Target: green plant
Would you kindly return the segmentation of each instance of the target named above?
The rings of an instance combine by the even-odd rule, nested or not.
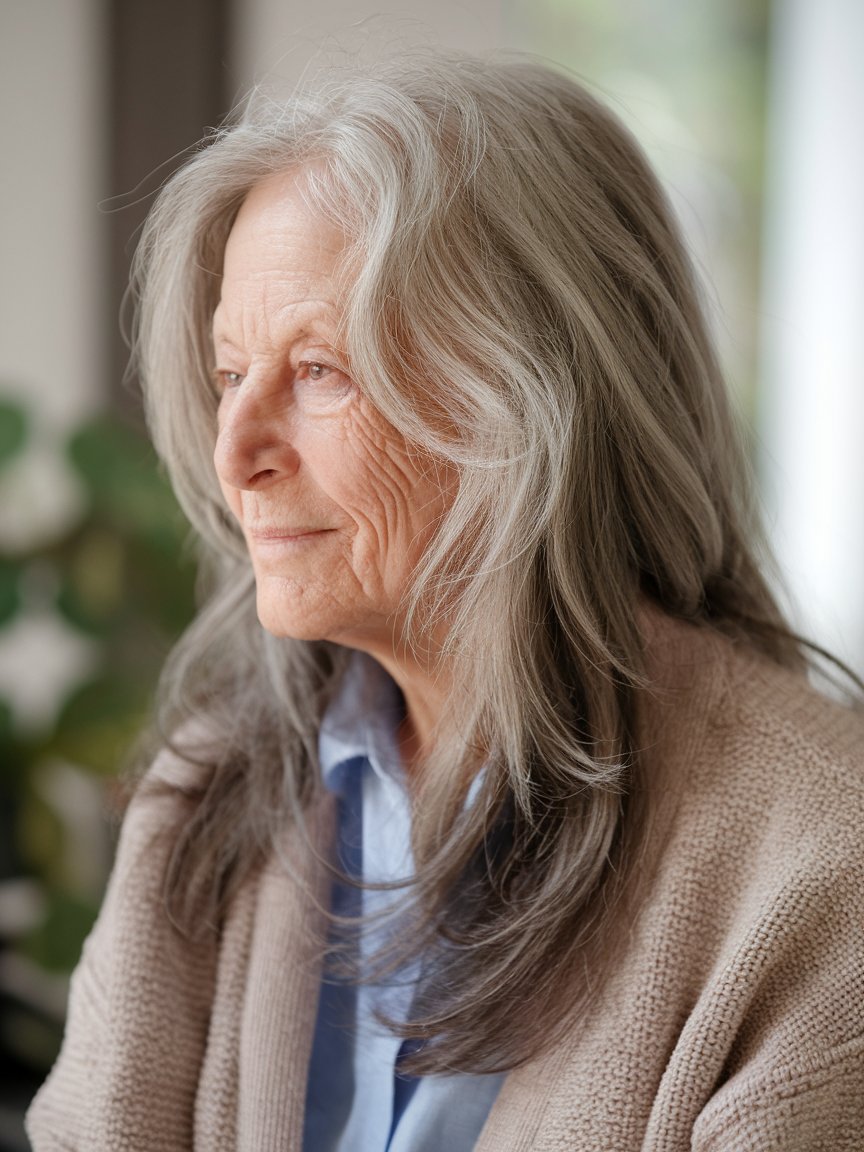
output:
[[[28,972],[27,993],[0,981],[0,1060],[44,1072],[54,1056],[60,1033],[58,982],[74,964],[95,915],[110,862],[110,823],[102,817],[112,810],[116,776],[148,716],[159,669],[171,643],[193,613],[195,570],[186,545],[186,526],[144,434],[112,413],[105,413],[76,430],[59,448],[63,465],[84,494],[82,510],[64,529],[35,545],[6,547],[0,556],[0,648],[40,620],[49,618],[91,654],[85,669],[67,683],[49,717],[27,723],[0,690],[0,813],[0,948],[15,960],[0,971]],[[27,456],[33,436],[33,420],[21,406],[0,401],[0,485]],[[34,662],[51,662],[52,651],[32,651]],[[13,907],[13,890],[19,903],[17,917],[2,911]]]

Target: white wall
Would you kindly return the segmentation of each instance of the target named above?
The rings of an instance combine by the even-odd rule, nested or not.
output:
[[[2,0],[0,11],[0,133],[3,175],[0,184],[0,247],[3,271],[0,277],[0,389],[25,395],[52,425],[69,426],[96,403],[102,390],[101,331],[107,320],[103,309],[103,227],[98,205],[104,190],[106,108],[100,35],[102,0]]]
[[[778,0],[774,7],[774,42],[765,227],[766,247],[763,310],[764,342],[762,404],[763,473],[776,551],[791,586],[800,627],[864,673],[864,129],[864,5],[858,0]]]
[[[104,390],[104,325],[117,322],[105,309],[105,227],[98,203],[104,192],[106,95],[101,0],[0,0],[0,139],[2,150],[0,203],[0,395],[26,404],[31,424],[28,448],[0,473],[0,550],[28,553],[64,533],[83,507],[83,496],[61,450],[69,431],[99,406]],[[36,563],[24,582],[25,610],[0,634],[0,696],[11,703],[20,726],[36,729],[51,722],[59,700],[92,665],[94,646],[65,626],[52,607],[53,578]]]
[[[254,83],[264,82],[270,90],[290,90],[328,37],[339,46],[362,46],[364,35],[370,35],[375,45],[391,41],[393,45],[427,43],[472,51],[500,48],[503,39],[502,0],[411,0],[392,0],[383,7],[367,0],[234,0],[231,37],[231,68],[238,97]]]
[[[102,0],[3,0],[0,16],[0,134],[3,174],[0,184],[0,394],[26,403],[32,417],[29,451],[0,474],[0,544],[21,550],[38,545],[63,529],[80,508],[80,492],[58,449],[67,432],[98,405],[104,391],[104,325],[117,322],[105,308],[105,226],[99,203],[104,191],[106,102],[101,30]]]

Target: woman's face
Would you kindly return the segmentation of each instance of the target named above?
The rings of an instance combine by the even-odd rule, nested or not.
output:
[[[337,273],[344,242],[342,234],[303,201],[301,176],[281,174],[258,183],[242,205],[226,246],[220,302],[214,315],[213,334],[219,405],[215,466],[225,500],[244,533],[256,576],[258,614],[263,626],[277,636],[331,640],[387,658],[402,638],[401,606],[417,564],[451,498],[452,485],[383,418],[353,382],[336,339],[339,317]]]

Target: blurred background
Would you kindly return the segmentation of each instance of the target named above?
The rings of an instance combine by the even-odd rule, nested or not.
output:
[[[253,83],[289,90],[324,42],[334,46],[442,44],[472,50],[504,48],[534,52],[575,71],[618,112],[637,135],[668,187],[697,260],[728,379],[748,429],[769,529],[798,627],[864,673],[864,315],[864,68],[864,4],[856,0],[441,0],[392,0],[383,8],[357,0],[0,0],[0,254],[0,1011],[0,1152],[26,1148],[20,1113],[57,1053],[70,972],[99,904],[110,862],[119,809],[117,776],[148,713],[160,662],[192,611],[194,575],[183,524],[144,435],[134,381],[127,380],[124,293],[137,231],[157,189],[204,133],[219,123]]]

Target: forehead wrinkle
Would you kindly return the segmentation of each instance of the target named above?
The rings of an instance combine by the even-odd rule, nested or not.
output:
[[[219,324],[214,323],[214,339],[220,335],[224,321],[235,342],[241,332],[244,345],[260,344],[260,351],[284,351],[286,342],[318,336],[333,346],[340,327],[342,292],[340,270],[346,242],[341,229],[326,222],[306,201],[303,182],[293,173],[281,173],[257,183],[250,191],[240,209],[224,248]]]
[[[275,307],[269,305],[268,298],[272,293],[264,292],[260,301],[252,302],[242,299],[233,304],[223,298],[214,314],[213,325],[213,345],[230,345],[234,350],[249,349],[257,345],[288,351],[296,344],[310,338],[332,343],[338,327],[335,309],[329,300],[313,297],[278,303]]]

